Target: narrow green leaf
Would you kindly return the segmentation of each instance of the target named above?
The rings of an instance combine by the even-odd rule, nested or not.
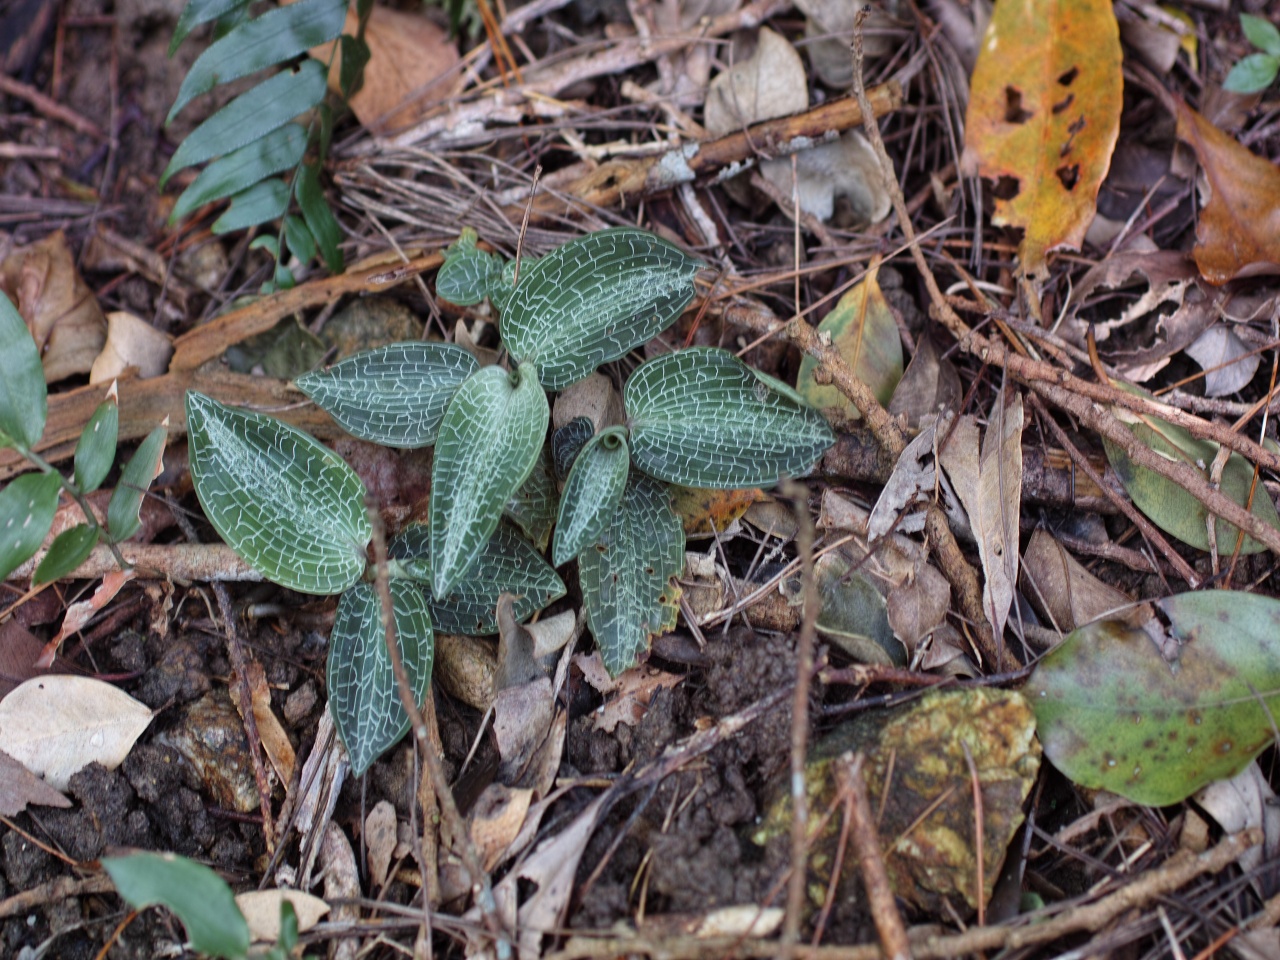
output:
[[[178,20],[168,52],[170,57],[174,54],[179,46],[194,28],[207,22],[218,19],[240,8],[248,6],[250,0],[189,0]]]
[[[17,444],[24,448],[35,447],[43,433],[47,411],[46,387],[39,351],[22,317],[7,296],[0,291],[0,434],[9,441],[5,446]]]
[[[1233,66],[1222,87],[1229,92],[1246,94],[1257,93],[1267,89],[1275,80],[1280,69],[1280,57],[1265,53],[1255,53],[1244,57]]]
[[[133,907],[139,910],[152,905],[164,905],[184,923],[192,950],[204,954],[236,960],[248,954],[250,934],[247,922],[235,903],[231,888],[211,869],[188,859],[171,854],[140,852],[121,857],[102,857],[101,863],[122,897]]]
[[[61,484],[58,474],[33,472],[17,477],[0,491],[0,582],[4,579],[38,550],[51,526],[57,506]]]
[[[88,556],[98,541],[101,532],[101,528],[82,523],[61,532],[54,540],[45,556],[37,566],[31,584],[36,585],[57,580],[74,571]]]
[[[442,298],[457,305],[466,306],[480,303],[499,285],[504,263],[501,258],[477,248],[478,236],[472,228],[464,228],[457,241],[445,251],[445,260],[437,273],[436,282],[436,292]]]
[[[518,360],[535,362],[542,384],[549,390],[560,390],[585,377],[603,363],[617,359],[670,326],[694,297],[693,277],[704,264],[675,245],[652,234],[629,226],[596,232],[564,244],[530,265],[522,264],[518,285],[502,307],[501,327],[504,345]]]
[[[294,252],[302,263],[307,264],[316,258],[318,252],[314,238],[306,225],[305,220],[294,214],[289,214],[283,219],[284,231],[288,248]]]
[[[108,504],[107,517],[107,527],[113,542],[119,542],[129,539],[141,530],[140,508],[151,482],[162,472],[164,450],[167,439],[167,425],[161,425],[153,430],[141,443],[122,471],[119,481]]]
[[[391,659],[388,653],[382,607],[374,586],[361,582],[346,590],[340,598],[330,641],[327,671],[330,710],[337,730],[347,748],[353,773],[361,777],[373,762],[406,733],[412,723],[400,699]],[[417,705],[423,704],[431,677],[434,647],[434,633],[427,600],[419,586],[408,580],[391,580],[390,586],[399,652]]]
[[[461,385],[446,410],[435,447],[430,498],[430,514],[434,596],[441,597],[451,594],[499,523],[505,504],[532,473],[544,442],[550,414],[547,400],[531,364],[521,364],[517,372],[510,374],[498,367],[482,368]]]
[[[660,356],[638,367],[624,387],[633,463],[651,476],[685,486],[728,489],[770,485],[787,476],[807,475],[823,452],[834,443],[834,435],[823,417],[800,399],[793,390],[751,369],[724,349],[694,348]]]
[[[292,59],[313,47],[334,39],[341,34],[346,16],[347,0],[299,0],[287,6],[276,7],[241,25],[205,49],[188,70],[165,122],[170,124],[190,101],[220,85]]]
[[[631,475],[619,506],[599,541],[579,553],[579,577],[589,626],[601,652],[605,666],[614,677],[634,664],[638,656],[648,649],[651,637],[675,628],[678,590],[668,582],[683,569],[685,540],[682,523],[672,509],[664,486],[640,474]]]
[[[307,144],[307,132],[300,124],[286,123],[278,129],[216,160],[203,170],[179,197],[169,218],[171,225],[204,205],[245,191],[254,185],[276,174],[296,167],[304,155]]]
[[[558,509],[558,489],[552,472],[550,444],[546,444],[529,476],[504,507],[504,516],[513,521],[538,550],[544,551],[549,544]]]
[[[1038,664],[1025,691],[1037,714],[1039,738],[1049,759],[1076,783],[1111,791],[1145,805],[1162,806],[1180,802],[1206,784],[1235,775],[1274,740],[1274,717],[1280,714],[1280,601],[1256,595],[1225,590],[1182,594],[1158,602],[1174,636],[1182,641],[1173,664],[1166,662],[1148,634],[1116,622],[1097,622],[1076,630]]]
[[[296,379],[295,385],[328,413],[347,431],[357,437],[387,446],[409,448],[433,445],[448,404],[461,385],[480,367],[473,355],[456,344],[418,341],[396,343],[358,353],[323,371],[314,371]]]
[[[348,102],[362,87],[364,71],[371,57],[371,52],[363,35],[356,37],[345,34],[339,40],[340,46],[339,92],[344,101]]]
[[[598,540],[613,518],[627,483],[629,458],[625,429],[617,427],[603,431],[589,440],[575,461],[562,494],[553,545],[553,563],[558,567],[576,557],[584,548]]]
[[[335,275],[343,270],[343,258],[339,248],[342,238],[341,229],[320,186],[317,166],[307,163],[299,171],[296,186],[296,195],[306,223],[322,254],[327,269]]]
[[[233,197],[229,208],[212,225],[213,233],[220,234],[234,232],[277,220],[285,214],[289,200],[289,187],[282,179],[273,178],[258,183]]]
[[[1280,29],[1271,21],[1259,16],[1247,14],[1240,14],[1240,20],[1243,32],[1247,39],[1258,49],[1275,57],[1280,57]]]
[[[84,428],[78,441],[74,457],[74,479],[79,492],[86,494],[96,490],[105,479],[115,459],[118,436],[118,423],[119,415],[117,397],[113,386],[107,400],[100,404]]]
[[[255,86],[212,115],[187,137],[174,154],[161,179],[161,189],[174,173],[185,168],[231,152],[266,135],[320,103],[326,92],[326,69],[315,60],[307,59],[294,71],[284,71]]]
[[[563,596],[566,591],[565,584],[538,551],[507,524],[500,524],[453,593],[441,600],[428,597],[433,621],[439,631],[453,634],[488,635],[497,633],[496,606],[501,593],[509,593],[516,597],[512,612],[519,622]],[[430,528],[425,524],[410,524],[389,543],[389,553],[406,576],[429,584],[431,579]]]
[[[226,542],[268,579],[299,592],[321,595],[339,593],[357,581],[366,568],[365,550],[373,534],[365,507],[365,490],[360,478],[339,456],[300,430],[263,415],[229,407],[190,390],[186,396],[191,471],[196,492],[207,517]]]

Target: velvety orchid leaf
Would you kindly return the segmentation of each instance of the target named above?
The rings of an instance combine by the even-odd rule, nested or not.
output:
[[[571,560],[590,544],[598,540],[617,509],[627,482],[629,466],[629,455],[624,428],[611,428],[593,437],[583,448],[574,463],[562,493],[553,544],[553,564],[559,566]]]

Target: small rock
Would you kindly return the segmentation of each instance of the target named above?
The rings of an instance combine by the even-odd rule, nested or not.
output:
[[[301,687],[289,694],[286,700],[283,711],[286,721],[290,724],[296,726],[309,714],[315,706],[317,701],[317,694],[314,682],[308,679]]]
[[[245,813],[258,810],[259,802],[243,722],[224,688],[209,693],[186,709],[180,724],[157,737],[156,742],[173,748],[190,762],[199,775],[204,788],[219,806]]]

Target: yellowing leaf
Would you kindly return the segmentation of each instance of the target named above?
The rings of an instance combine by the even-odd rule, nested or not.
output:
[[[962,169],[968,175],[979,174],[996,182],[993,224],[1025,229],[1019,252],[1021,272],[1030,276],[1044,276],[1047,252],[1064,247],[1078,249],[1095,212],[1098,189],[1106,175],[1118,134],[1122,98],[1121,49],[1117,24],[1110,0],[1027,0],[1021,3],[997,3],[972,77]]]
[[[847,292],[818,326],[819,333],[829,335],[842,356],[860,378],[870,386],[881,404],[888,404],[903,373],[904,364],[901,337],[891,309],[877,281],[878,263],[873,263],[863,281]],[[861,416],[851,402],[833,386],[817,384],[813,377],[818,362],[807,354],[802,360],[797,379],[797,391],[814,406],[820,409],[832,407],[841,409],[850,420]]]
[[[723,531],[743,516],[753,503],[765,501],[767,497],[760,488],[721,490],[678,486],[672,485],[671,489],[673,509],[681,518],[687,536],[709,536]]]
[[[112,769],[120,764],[153,717],[151,710],[116,687],[92,678],[67,675],[39,676],[26,681],[0,701],[0,748],[60,791],[67,789],[70,776],[94,761]]]

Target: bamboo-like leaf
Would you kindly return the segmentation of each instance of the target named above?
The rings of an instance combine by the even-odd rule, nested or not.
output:
[[[341,34],[346,16],[347,0],[299,0],[287,6],[276,7],[239,26],[208,47],[192,65],[182,83],[166,120],[169,124],[191,100],[222,84],[289,60],[318,45],[334,39]]]
[[[487,635],[498,633],[496,614],[497,600],[504,592],[514,596],[513,614],[519,622],[566,594],[565,584],[535,548],[506,523],[500,524],[453,593],[441,600],[429,598],[432,619],[437,629],[450,634]],[[389,543],[389,553],[407,577],[430,584],[431,574],[429,525],[411,523]]]
[[[330,639],[327,672],[330,711],[335,727],[346,746],[354,775],[362,776],[372,763],[404,735],[411,723],[400,698],[387,644],[381,602],[373,585],[360,582],[342,593]],[[423,703],[431,677],[435,637],[426,598],[418,585],[408,580],[391,580],[390,586],[399,652],[416,704]]]
[[[504,516],[514,522],[534,546],[544,552],[550,542],[558,508],[558,492],[556,482],[552,472],[550,444],[546,444],[529,476],[504,507]]]
[[[250,940],[248,924],[236,904],[230,887],[209,867],[173,854],[139,852],[121,857],[104,857],[101,862],[122,897],[136,910],[159,903],[173,911],[185,926],[192,950],[214,957],[241,958],[249,952]]]
[[[275,221],[283,216],[288,207],[289,195],[288,185],[281,179],[273,178],[258,183],[233,197],[229,208],[212,225],[213,233],[224,234]]]
[[[116,542],[127,540],[141,530],[140,508],[150,483],[161,473],[163,453],[168,434],[166,417],[165,424],[155,428],[141,443],[122,471],[119,481],[108,504],[107,525],[112,540]]]
[[[692,348],[651,359],[636,370],[623,388],[633,463],[647,474],[672,483],[703,488],[730,489],[775,484],[781,477],[807,475],[821,454],[834,443],[834,435],[825,420],[790,388],[750,368],[727,351],[716,348]]]
[[[32,579],[32,584],[36,585],[57,580],[75,570],[87,557],[97,543],[102,528],[81,523],[62,532],[55,538],[48,551],[38,565]]]
[[[343,268],[343,258],[339,248],[342,238],[341,230],[320,186],[318,170],[316,164],[306,164],[299,170],[295,192],[307,226],[319,247],[327,269],[332,273],[340,273]]]
[[[437,273],[436,290],[440,297],[452,303],[463,306],[478,304],[485,299],[500,281],[503,265],[501,258],[477,248],[477,234],[473,229],[464,227],[457,241],[445,251],[445,260]]]
[[[295,168],[304,156],[307,144],[307,132],[300,124],[286,123],[281,127],[209,164],[178,198],[169,219],[171,225],[206,204],[237,194],[278,173]]]
[[[206,515],[224,540],[267,578],[286,587],[310,594],[337,594],[357,581],[366,567],[365,550],[373,532],[365,508],[365,488],[357,475],[340,457],[303,432],[264,415],[228,407],[191,390],[186,395],[191,471],[195,489]]]
[[[323,371],[315,371],[298,378],[294,385],[334,417],[347,432],[362,439],[392,447],[411,448],[433,445],[446,408],[460,385],[480,367],[474,356],[461,347],[449,343],[416,341],[394,343],[358,353]]]
[[[105,479],[114,461],[117,446],[119,410],[114,384],[108,398],[95,411],[81,433],[74,456],[74,478],[79,492],[87,494],[97,489]]]
[[[668,582],[683,570],[685,540],[682,523],[670,506],[667,490],[655,480],[632,473],[620,503],[599,541],[579,553],[579,578],[589,625],[607,669],[614,677],[634,664],[637,657],[648,649],[650,638],[675,627],[677,589]]]
[[[293,251],[302,263],[309,263],[316,258],[318,252],[315,240],[305,222],[301,217],[290,213],[283,220],[285,237],[288,249]]]
[[[168,52],[170,57],[194,28],[210,21],[219,19],[242,7],[247,7],[251,0],[189,0],[178,20]]]
[[[185,139],[174,154],[161,179],[161,187],[179,170],[232,152],[264,136],[320,103],[327,89],[325,68],[315,60],[308,59],[295,71],[284,71],[255,86],[212,115]]]
[[[504,344],[515,358],[536,363],[541,383],[549,390],[560,390],[588,375],[601,364],[618,358],[665,330],[694,298],[693,278],[704,264],[664,239],[634,228],[624,227],[592,233],[565,244],[530,265],[522,262],[519,282],[502,307],[501,328]]]
[[[553,562],[557,567],[576,557],[584,548],[598,540],[618,509],[628,478],[629,458],[625,429],[616,427],[604,431],[590,439],[581,451],[571,469],[561,498],[553,545]]]
[[[497,526],[507,502],[532,473],[544,442],[550,415],[549,405],[531,364],[523,364],[511,375],[497,366],[478,370],[458,390],[446,410],[435,447],[430,498],[430,514],[434,596],[441,597],[451,594]]]
[[[51,527],[61,487],[60,477],[55,473],[32,472],[19,476],[0,491],[0,582],[37,551]]]
[[[0,439],[6,447],[15,442],[26,448],[34,447],[43,433],[47,411],[46,386],[39,351],[22,317],[7,296],[0,291]]]

